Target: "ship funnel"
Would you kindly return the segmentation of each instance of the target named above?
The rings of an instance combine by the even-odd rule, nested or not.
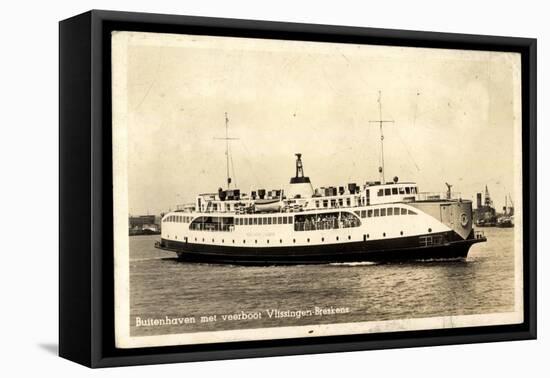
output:
[[[314,192],[309,177],[304,176],[304,171],[302,159],[301,160],[302,154],[300,153],[296,153],[296,171],[295,176],[290,179],[290,187],[288,193],[289,198],[308,198],[312,197]]]

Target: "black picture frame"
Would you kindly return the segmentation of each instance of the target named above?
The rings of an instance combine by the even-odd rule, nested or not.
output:
[[[532,339],[536,338],[536,50],[536,39],[395,30],[214,18],[94,10],[59,22],[59,29],[59,213],[59,356],[90,367],[100,367],[318,353]],[[193,34],[382,45],[517,52],[521,54],[523,206],[524,320],[522,324],[340,336],[128,349],[115,349],[114,325],[113,209],[111,136],[111,64],[110,33],[115,30]]]

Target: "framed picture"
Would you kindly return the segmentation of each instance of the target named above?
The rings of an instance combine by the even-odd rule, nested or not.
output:
[[[532,39],[101,11],[92,11],[60,22],[60,356],[95,367],[527,339],[536,338],[536,40]]]

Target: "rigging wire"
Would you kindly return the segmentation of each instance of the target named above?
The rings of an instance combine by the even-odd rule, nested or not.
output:
[[[244,151],[245,149],[245,153],[243,156],[246,162],[249,166],[249,169],[253,176],[254,176],[255,182],[259,184],[261,182],[260,181],[253,168],[253,165],[248,158],[248,155],[251,155],[246,145],[242,139],[239,139],[239,140],[242,144]]]
[[[235,167],[233,161],[233,155],[231,151],[231,147],[229,144],[229,149],[228,149],[230,161],[232,174],[232,178],[234,183],[234,187],[236,188],[238,187],[235,172]]]

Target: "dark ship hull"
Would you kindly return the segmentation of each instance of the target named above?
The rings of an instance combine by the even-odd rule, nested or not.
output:
[[[156,244],[157,248],[177,253],[180,261],[210,263],[217,263],[243,265],[289,265],[312,264],[364,262],[393,262],[423,260],[438,260],[461,259],[466,258],[470,248],[473,244],[486,241],[484,236],[476,236],[473,232],[468,239],[462,239],[452,231],[438,235],[433,234],[372,241],[328,244],[294,247],[237,247],[188,243],[163,239]],[[426,244],[426,236],[439,241],[433,244]]]

